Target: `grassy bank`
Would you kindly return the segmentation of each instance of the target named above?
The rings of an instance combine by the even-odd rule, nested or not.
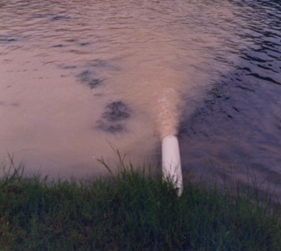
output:
[[[243,192],[230,190],[220,191],[216,188],[206,188],[186,181],[183,194],[180,198],[176,196],[176,192],[168,182],[162,182],[161,175],[145,175],[143,170],[137,170],[130,168],[126,171],[122,168],[117,175],[112,175],[106,180],[98,179],[87,185],[71,181],[48,182],[39,178],[25,179],[16,170],[11,176],[0,179],[0,250],[45,250],[57,251],[62,250],[196,250],[277,250],[281,250],[281,226],[277,220],[279,211],[266,206],[262,207],[254,199],[250,203],[248,195]]]

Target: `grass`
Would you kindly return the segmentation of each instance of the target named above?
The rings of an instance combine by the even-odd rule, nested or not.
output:
[[[206,188],[202,185],[194,184],[186,180],[182,197],[177,197],[176,191],[169,182],[163,182],[160,174],[152,174],[144,168],[136,169],[131,166],[127,169],[121,165],[120,171],[116,174],[110,174],[107,179],[97,179],[90,184],[85,184],[74,181],[62,181],[50,182],[39,177],[27,179],[22,177],[22,168],[17,168],[0,180],[0,250],[34,250],[38,251],[45,250],[57,251],[62,250],[196,250],[237,250],[241,251],[256,250],[281,250],[281,226],[279,220],[279,209],[267,203],[262,205],[250,195],[238,189],[226,189],[222,191],[215,186],[211,188]]]

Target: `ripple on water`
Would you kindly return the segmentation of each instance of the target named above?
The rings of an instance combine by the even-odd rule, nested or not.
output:
[[[191,172],[205,176],[206,180],[220,178],[231,182],[235,180],[245,183],[249,167],[256,173],[258,182],[266,181],[277,186],[276,190],[281,195],[281,188],[277,185],[280,178],[281,120],[280,110],[281,38],[281,2],[276,0],[214,1],[205,0],[189,1],[182,0],[174,1],[108,1],[96,0],[87,5],[82,1],[55,1],[45,0],[31,1],[12,0],[1,2],[0,61],[0,103],[1,113],[0,136],[0,157],[5,160],[7,150],[16,155],[34,169],[40,166],[43,171],[88,177],[99,172],[93,157],[103,156],[110,161],[115,158],[107,142],[113,143],[125,153],[129,153],[131,160],[156,158],[159,145],[159,125],[167,125],[166,115],[177,109],[172,127],[175,131],[180,120],[179,133],[183,168],[186,173]],[[171,106],[167,106],[162,94],[171,89],[175,97],[171,99]]]

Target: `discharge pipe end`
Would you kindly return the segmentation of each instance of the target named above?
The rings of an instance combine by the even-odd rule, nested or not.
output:
[[[178,187],[178,196],[181,196],[183,189],[183,182],[181,164],[179,147],[179,143],[177,137],[172,135],[167,135],[169,136],[164,137],[162,141],[162,169],[163,179],[166,180],[170,180],[177,189]]]

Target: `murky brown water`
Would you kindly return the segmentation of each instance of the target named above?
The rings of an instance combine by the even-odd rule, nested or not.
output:
[[[197,69],[201,64],[211,60],[211,52],[205,53],[201,50],[208,46],[218,46],[218,39],[195,30],[190,30],[188,22],[185,17],[200,9],[196,4],[181,1],[173,3],[166,1],[144,1],[137,3],[133,1],[43,1],[35,3],[23,1],[9,1],[1,7],[1,34],[4,38],[1,47],[1,152],[1,160],[8,152],[14,155],[17,160],[23,160],[27,168],[61,174],[89,175],[98,171],[96,159],[102,157],[107,161],[117,157],[109,144],[119,149],[122,154],[126,153],[133,162],[147,160],[154,156],[161,135],[177,133],[180,99],[180,94],[184,93],[196,100],[201,100],[202,87],[207,85],[207,74]],[[215,19],[217,14],[208,10],[211,19]],[[194,106],[187,109],[193,112]]]
[[[65,177],[73,175],[78,178],[89,177],[104,173],[105,169],[96,160],[102,157],[111,164],[118,160],[111,146],[117,148],[134,163],[155,162],[158,158],[160,138],[168,134],[175,134],[180,130],[184,171],[189,172],[197,163],[199,172],[205,170],[194,156],[216,149],[210,140],[210,135],[216,136],[215,131],[227,122],[209,121],[208,117],[219,118],[219,113],[213,114],[209,113],[210,105],[205,106],[209,96],[218,102],[217,94],[210,95],[215,84],[222,90],[221,86],[233,86],[234,80],[229,78],[239,67],[249,69],[250,62],[245,66],[241,66],[243,52],[259,49],[256,43],[261,34],[253,28],[262,24],[262,33],[275,28],[265,21],[267,17],[261,13],[281,12],[278,3],[272,6],[264,6],[262,1],[256,3],[235,1],[184,0],[170,1],[136,1],[130,0],[100,1],[86,0],[82,1],[50,0],[30,1],[11,0],[0,2],[0,117],[0,158],[3,163],[8,162],[7,153],[12,154],[17,162],[23,161],[28,172],[39,172],[54,177],[58,175]],[[214,132],[202,139],[198,139],[190,131],[192,127],[190,123],[196,124],[197,131],[201,129]],[[208,112],[202,123],[194,118],[200,114],[200,108]],[[229,136],[222,135],[223,143],[219,146],[226,150]],[[240,120],[241,130],[248,128],[244,121]],[[270,93],[277,93],[275,84]],[[252,75],[250,81],[254,81],[258,76]],[[241,95],[247,96],[248,92],[243,91]],[[236,144],[243,144],[242,138]],[[201,161],[207,156],[201,154]],[[273,77],[278,84],[279,78]],[[227,80],[233,84],[224,84]],[[280,73],[280,67],[276,71]]]

